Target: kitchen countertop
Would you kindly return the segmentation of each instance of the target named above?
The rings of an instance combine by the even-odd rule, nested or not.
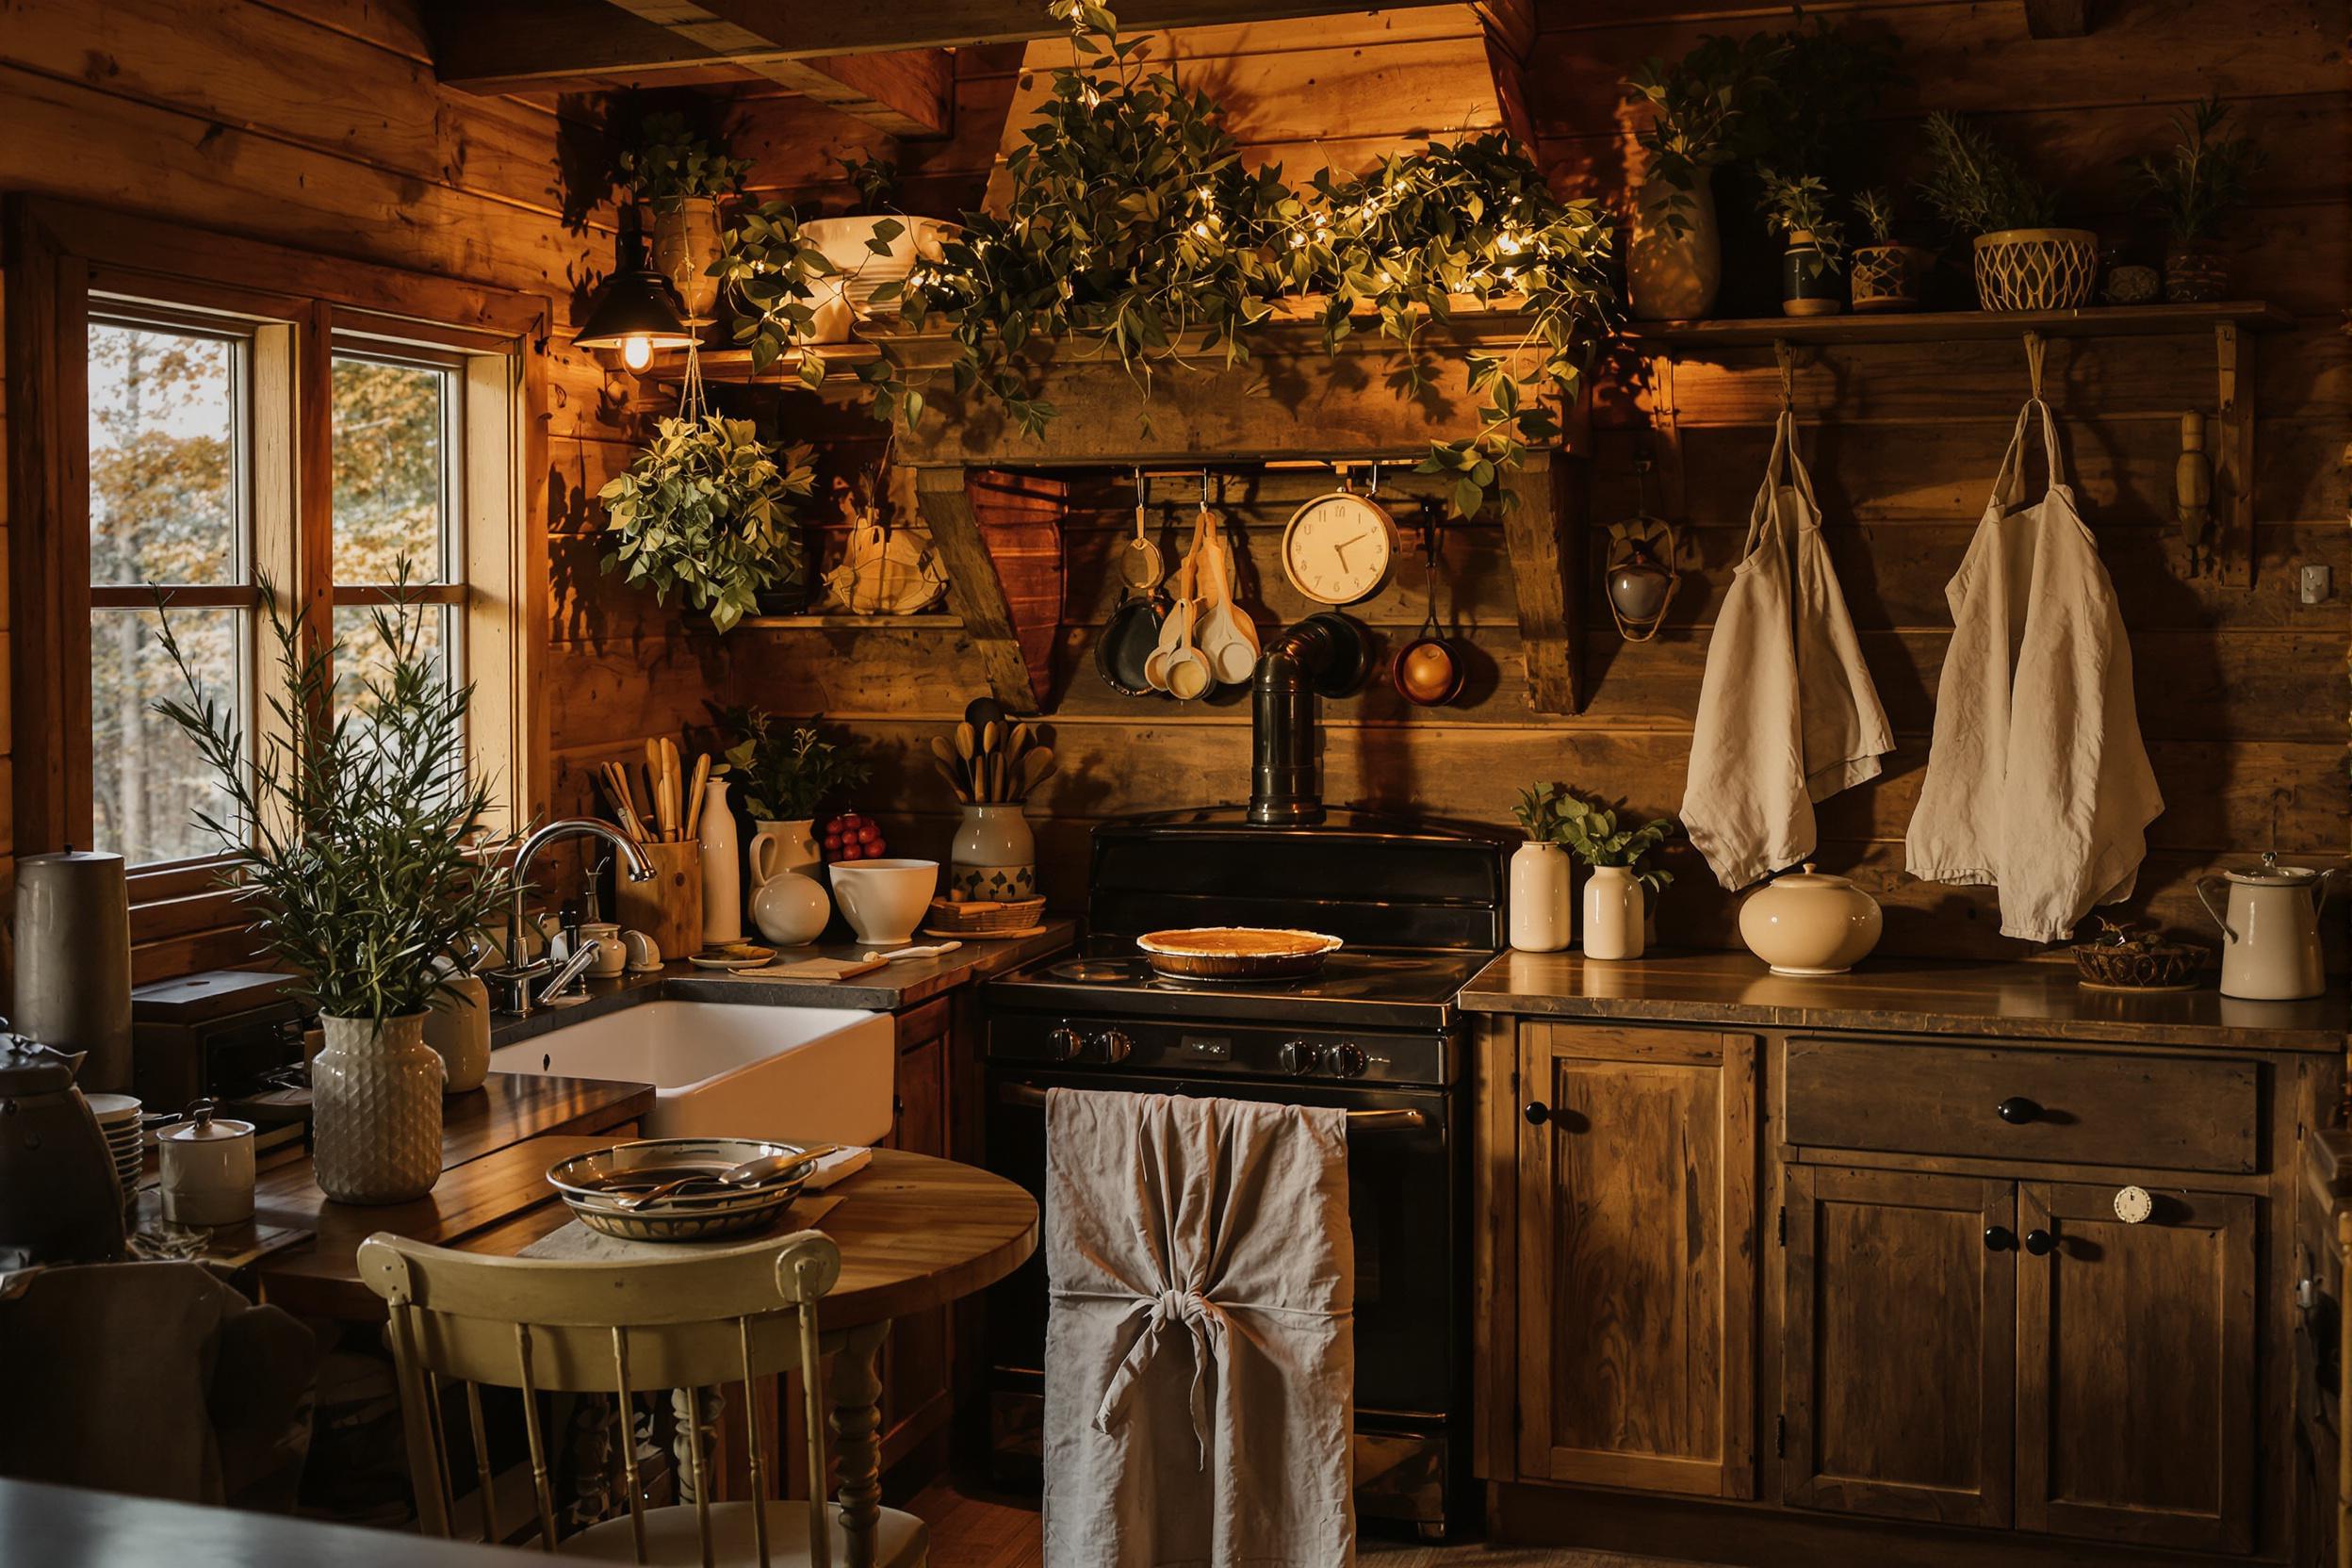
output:
[[[957,950],[939,956],[898,960],[871,973],[843,982],[799,982],[755,972],[738,974],[703,969],[682,960],[667,964],[661,972],[587,982],[587,1000],[540,1010],[523,1019],[493,1014],[493,1044],[501,1046],[526,1040],[574,1022],[662,998],[753,1005],[836,1007],[894,1013],[1072,946],[1078,923],[1069,918],[1054,918],[1032,936],[1005,940],[965,940]],[[779,963],[815,957],[858,958],[870,949],[864,944],[845,943],[780,950]]]
[[[1473,978],[1459,999],[1464,1011],[1557,1018],[2215,1047],[2282,1051],[2344,1051],[2352,1004],[2340,982],[2320,997],[2297,1002],[2254,1002],[2222,997],[2211,984],[2187,992],[2136,993],[2082,988],[2070,963],[1869,959],[1849,974],[1805,978],[1776,976],[1750,954],[1667,953],[1625,962],[1587,961],[1580,954],[1506,952]]]

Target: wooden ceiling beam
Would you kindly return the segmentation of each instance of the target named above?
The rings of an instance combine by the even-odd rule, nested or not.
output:
[[[655,24],[687,43],[899,137],[943,136],[953,127],[954,57],[942,48],[807,57],[786,52],[789,45],[695,0],[613,0],[620,9],[640,21]]]
[[[438,79],[451,88],[484,93],[546,90],[579,84],[607,86],[642,73],[732,64],[762,74],[790,61],[822,62],[837,83],[847,70],[840,57],[886,55],[1060,36],[1042,5],[1020,0],[905,0],[890,6],[812,4],[808,0],[642,0],[591,8],[575,0],[434,0],[430,12]],[[1128,32],[1364,12],[1371,7],[1323,0],[1126,0],[1116,8]],[[656,12],[696,12],[755,41],[749,53],[737,56],[645,16]]]

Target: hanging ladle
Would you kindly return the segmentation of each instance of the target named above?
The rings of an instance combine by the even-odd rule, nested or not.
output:
[[[1120,556],[1119,569],[1122,580],[1132,593],[1137,596],[1147,595],[1162,581],[1166,565],[1157,546],[1147,536],[1147,505],[1148,481],[1138,466],[1135,473],[1135,499],[1134,535],[1126,543]]]
[[[1399,694],[1420,707],[1446,706],[1459,696],[1466,680],[1466,661],[1461,649],[1441,631],[1437,612],[1439,547],[1438,523],[1425,505],[1423,517],[1428,609],[1420,633],[1397,651],[1392,665],[1392,682]]]

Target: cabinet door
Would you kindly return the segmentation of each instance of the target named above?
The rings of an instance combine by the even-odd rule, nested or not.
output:
[[[1522,1022],[1520,1032],[1522,1098],[1519,1251],[1520,1470],[1524,1477],[1718,1496],[1749,1497],[1754,1492],[1755,1042],[1743,1037],[1666,1030],[1598,1028]]]
[[[882,1349],[882,1444],[886,1465],[894,1462],[948,1419],[952,1378],[952,1322],[949,1309],[942,1307],[910,1315],[895,1321]],[[900,1018],[895,1079],[896,1115],[890,1146],[936,1157],[947,1154],[951,1048],[950,1010],[940,1001]]]
[[[2026,1245],[2018,1262],[2018,1525],[2023,1527],[2139,1544],[2244,1552],[2252,1547],[2255,1424],[2257,1200],[2250,1196],[2157,1190],[2149,1218],[2131,1225],[2116,1217],[2114,1185],[2028,1183],[2019,1187],[2019,1228]]]
[[[2014,1190],[2009,1183],[1953,1176],[1792,1166],[1787,1171],[1783,1497],[1792,1505],[1896,1518],[1983,1526],[2009,1524],[2014,1416],[2015,1280]]]

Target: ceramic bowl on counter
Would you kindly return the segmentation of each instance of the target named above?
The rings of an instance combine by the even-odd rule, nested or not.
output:
[[[1876,900],[1846,877],[1818,872],[1809,861],[1797,873],[1785,874],[1751,892],[1740,907],[1739,925],[1743,943],[1778,975],[1811,976],[1843,973],[1875,949],[1883,930],[1883,913]]]

